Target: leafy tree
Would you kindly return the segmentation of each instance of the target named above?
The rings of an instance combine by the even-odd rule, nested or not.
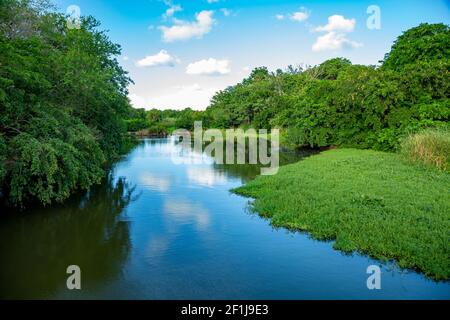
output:
[[[99,182],[105,173],[104,166],[125,150],[131,141],[127,135],[124,119],[131,109],[127,96],[127,86],[131,81],[125,71],[121,69],[115,57],[120,53],[120,47],[110,41],[104,32],[98,31],[99,23],[91,17],[83,17],[80,29],[69,30],[64,16],[49,11],[48,1],[5,0],[0,3],[0,15],[2,19],[0,25],[0,190],[9,205],[22,206],[35,201],[45,204],[63,201],[78,189],[86,189]]]
[[[439,60],[448,60],[450,57],[450,31],[449,26],[441,23],[439,24],[431,24],[423,23],[416,27],[410,29],[403,33],[395,42],[390,52],[386,54],[383,63],[383,68],[397,70],[401,69],[408,65],[420,62],[427,62]]]
[[[318,79],[325,80],[336,80],[341,72],[353,64],[349,60],[344,58],[335,58],[326,61],[318,66],[314,68],[308,69],[310,70],[306,71]]]
[[[399,141],[405,135],[427,127],[448,127],[450,113],[448,71],[450,70],[449,27],[443,24],[423,24],[409,30],[399,37],[381,67],[354,65],[347,59],[337,58],[329,60],[315,67],[297,68],[290,67],[285,71],[278,70],[272,74],[265,67],[255,69],[249,77],[238,84],[216,94],[206,112],[210,117],[213,126],[223,127],[252,126],[256,128],[282,127],[285,132],[285,143],[295,146],[320,147],[334,145],[393,150],[399,146]]]

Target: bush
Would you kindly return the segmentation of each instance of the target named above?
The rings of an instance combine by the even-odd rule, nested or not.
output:
[[[404,140],[402,144],[402,153],[410,160],[428,165],[432,165],[442,170],[450,171],[450,130],[446,129],[428,129],[418,133],[410,135],[406,138]]]

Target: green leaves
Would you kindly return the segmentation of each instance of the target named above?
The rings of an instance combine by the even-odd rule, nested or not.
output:
[[[449,121],[450,93],[448,75],[450,68],[450,35],[448,26],[441,24],[423,24],[415,28],[409,30],[399,37],[381,67],[354,65],[348,60],[343,58],[331,59],[317,66],[304,69],[270,72],[265,68],[257,68],[243,82],[216,94],[206,112],[211,116],[212,126],[223,127],[249,126],[266,128],[277,127],[285,128],[285,144],[298,147],[304,146],[319,147],[335,145],[384,150],[397,150],[400,138],[406,134],[427,127],[441,126]]]
[[[8,24],[0,24],[0,190],[10,204],[24,207],[27,203],[37,201],[45,205],[65,200],[76,190],[89,188],[104,176],[104,165],[119,155],[129,143],[124,118],[131,110],[127,95],[127,86],[131,81],[126,73],[119,65],[115,56],[120,54],[120,47],[110,41],[105,33],[97,30],[99,23],[91,17],[83,17],[80,30],[68,30],[63,15],[46,12],[46,1],[32,1],[9,0],[0,4],[0,15],[5,16]],[[29,17],[29,24],[18,23],[23,15]]]
[[[424,23],[407,31],[396,40],[392,48],[390,53],[386,54],[383,64],[383,68],[395,70],[399,70],[411,64],[415,64],[421,62],[426,62],[440,60],[448,60],[450,57],[450,27],[444,24],[430,24]]]
[[[9,170],[10,181],[9,200],[16,205],[22,205],[31,199],[35,199],[44,204],[49,204],[53,201],[62,202],[76,189],[87,189],[92,185],[99,182],[104,175],[103,166],[105,158],[97,142],[88,128],[78,121],[72,119],[67,115],[62,113],[58,115],[60,119],[47,115],[41,119],[35,117],[30,125],[29,133],[22,133],[11,139],[9,155],[11,159],[15,159],[11,164]],[[47,126],[38,126],[45,123]]]

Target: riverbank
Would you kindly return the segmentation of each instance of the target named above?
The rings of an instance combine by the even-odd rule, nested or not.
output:
[[[448,238],[450,205],[446,196],[450,185],[450,175],[432,168],[406,163],[399,155],[368,150],[341,149],[327,151],[294,164],[282,167],[276,176],[261,176],[232,192],[254,198],[253,207],[259,214],[270,219],[274,226],[309,232],[313,238],[321,240],[335,240],[334,248],[347,252],[361,252],[381,260],[396,260],[400,267],[422,271],[426,276],[438,280],[450,279],[450,268]]]

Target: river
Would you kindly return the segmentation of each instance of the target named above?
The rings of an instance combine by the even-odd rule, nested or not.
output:
[[[101,185],[92,189],[89,193],[73,197],[63,205],[32,210],[19,214],[4,214],[0,220],[0,298],[76,299],[373,299],[433,299],[450,297],[450,284],[446,282],[434,282],[413,271],[398,269],[394,263],[381,263],[359,254],[347,255],[333,249],[332,242],[313,241],[307,234],[272,228],[270,222],[251,212],[248,199],[232,194],[229,190],[254,177],[260,171],[256,165],[218,165],[210,162],[201,164],[176,164],[171,160],[174,153],[187,157],[193,156],[180,149],[173,139],[145,139],[112,168],[110,175]],[[81,290],[69,291],[66,286],[66,270],[69,265],[78,265],[81,270]],[[366,270],[369,265],[381,266],[381,290],[368,290],[366,282],[368,275]],[[282,154],[282,164],[300,160],[303,155]]]

